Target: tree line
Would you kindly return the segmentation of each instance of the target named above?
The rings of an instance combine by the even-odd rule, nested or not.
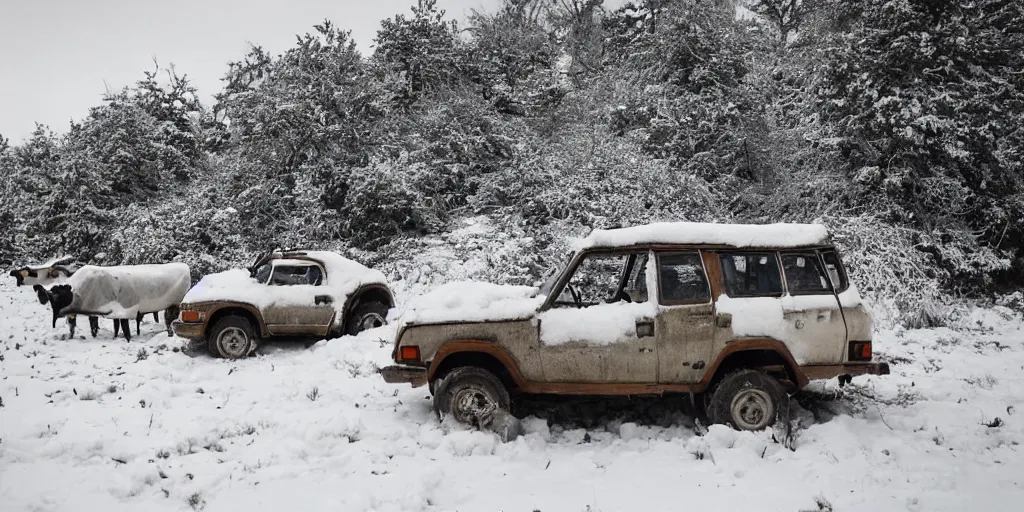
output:
[[[600,0],[506,0],[493,12],[473,12],[463,25],[449,20],[433,0],[422,0],[410,11],[382,21],[371,55],[361,55],[345,29],[325,20],[277,56],[258,46],[228,65],[212,105],[202,105],[186,75],[171,68],[147,70],[136,84],[111,94],[60,137],[42,125],[20,145],[0,137],[0,260],[7,262],[66,253],[110,264],[184,259],[204,272],[243,261],[251,251],[274,245],[338,245],[386,256],[392,247],[449,229],[453,220],[478,214],[537,236],[543,251],[557,246],[555,232],[676,219],[750,222],[822,220],[849,250],[863,289],[898,295],[908,288],[943,296],[1006,291],[1024,282],[1024,7],[1017,0],[642,0],[611,9]]]

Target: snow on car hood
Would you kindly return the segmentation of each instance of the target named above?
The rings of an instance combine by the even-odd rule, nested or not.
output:
[[[457,281],[442,285],[429,292],[411,300],[400,314],[398,321],[403,324],[494,321],[528,318],[537,312],[544,300],[545,296],[539,296],[536,287],[504,285],[475,281]]]
[[[327,275],[324,284],[314,287],[310,285],[274,286],[258,283],[246,270],[234,269],[205,276],[184,296],[183,303],[196,303],[212,301],[231,301],[250,304],[258,308],[262,308],[273,305],[303,305],[310,304],[310,288],[316,288],[316,293],[333,296],[335,309],[340,311],[344,309],[347,297],[363,285],[372,284],[388,285],[385,276],[380,272],[331,252],[321,251],[307,251],[307,255],[323,264]]]

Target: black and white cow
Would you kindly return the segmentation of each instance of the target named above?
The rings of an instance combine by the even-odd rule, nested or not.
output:
[[[167,264],[119,266],[104,267],[88,265],[81,267],[64,283],[47,288],[38,284],[33,286],[42,304],[50,303],[53,313],[53,326],[59,317],[67,316],[74,325],[74,315],[89,315],[90,326],[94,333],[98,330],[98,317],[114,319],[127,339],[131,337],[128,320],[133,319],[140,320],[142,315],[164,311],[166,329],[170,335],[170,323],[178,314],[178,306],[192,284],[189,266],[181,262]]]
[[[16,278],[16,286],[26,285],[31,286],[39,285],[45,287],[49,287],[65,283],[82,265],[74,260],[71,256],[59,257],[38,265],[28,265],[13,269],[8,274]],[[69,328],[69,337],[73,337],[76,326],[76,315],[67,315],[67,321]],[[98,332],[98,317],[90,317],[91,335],[96,338]],[[141,312],[136,317],[137,334],[141,329],[141,322],[145,314]],[[120,326],[118,320],[114,320],[113,325],[114,335],[116,338]],[[154,321],[159,322],[158,312],[153,311]]]
[[[75,262],[73,257],[68,256],[50,260],[44,263],[36,265],[28,265],[13,269],[8,274],[16,279],[16,286],[34,286],[38,285],[46,287],[64,283],[81,265]],[[75,329],[75,320],[72,315],[66,319],[69,326],[69,336],[73,337]],[[90,318],[90,323],[97,323],[98,319]],[[115,320],[115,329],[118,324]],[[96,337],[96,331],[92,335]]]
[[[39,265],[25,266],[18,268],[12,269],[9,274],[16,279],[16,286],[28,285],[32,286],[36,285],[49,286],[62,283],[68,279],[80,266],[74,262],[73,258],[68,256],[51,260]]]

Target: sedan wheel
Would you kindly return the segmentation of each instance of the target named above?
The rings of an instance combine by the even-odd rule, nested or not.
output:
[[[231,359],[243,357],[247,355],[250,342],[246,334],[241,328],[235,327],[230,327],[223,330],[218,334],[217,343],[218,351],[226,357]]]
[[[248,319],[240,316],[231,315],[219,319],[210,331],[207,340],[209,350],[212,354],[229,359],[240,359],[248,356],[256,346],[257,342],[254,328]]]

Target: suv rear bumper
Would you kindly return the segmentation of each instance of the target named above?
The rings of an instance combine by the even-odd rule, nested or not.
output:
[[[392,365],[380,369],[379,371],[385,382],[394,384],[399,383],[408,383],[415,387],[423,386],[427,384],[427,368],[402,365]]]
[[[174,320],[171,325],[172,329],[176,336],[192,340],[204,339],[203,323],[185,323],[178,320]]]
[[[801,366],[801,369],[809,380],[817,380],[830,378],[844,375],[853,376],[869,374],[874,375],[888,375],[890,372],[888,363],[882,362],[849,362],[844,364],[826,365],[813,365]]]

